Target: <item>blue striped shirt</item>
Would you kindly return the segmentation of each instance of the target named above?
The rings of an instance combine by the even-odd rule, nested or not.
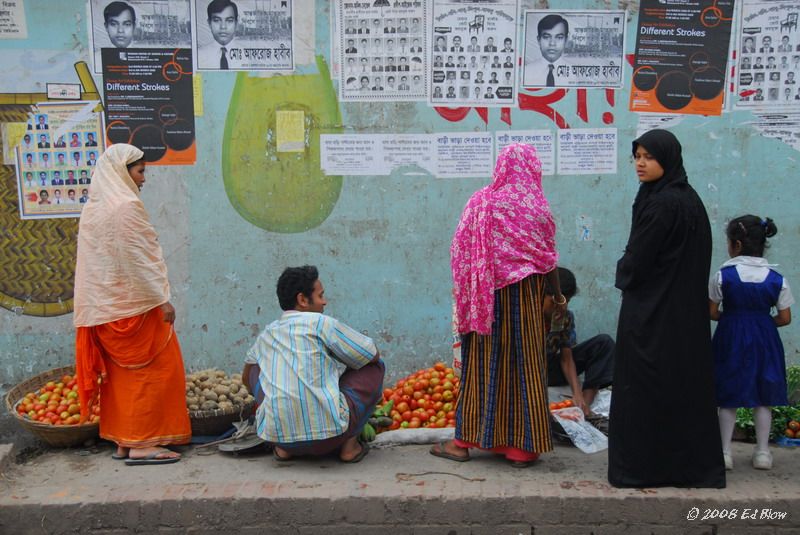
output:
[[[256,414],[257,434],[269,442],[290,443],[326,439],[343,434],[349,426],[349,409],[345,396],[339,391],[339,377],[345,367],[359,369],[370,362],[378,352],[374,342],[369,338],[331,317],[312,312],[285,311],[280,319],[267,326],[248,352],[246,362],[257,363],[260,369],[260,382],[265,396]]]

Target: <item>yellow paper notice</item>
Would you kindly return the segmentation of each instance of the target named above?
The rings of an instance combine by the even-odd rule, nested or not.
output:
[[[3,142],[4,146],[3,163],[6,165],[16,165],[15,154],[15,148],[22,143],[23,137],[27,131],[27,123],[22,122],[20,123],[3,123]]]
[[[203,116],[204,112],[203,103],[203,98],[202,79],[201,74],[197,73],[193,73],[193,87],[194,109],[194,115],[198,117]]]
[[[300,111],[277,111],[276,116],[276,143],[278,152],[301,152],[305,150],[305,125],[304,112]]]

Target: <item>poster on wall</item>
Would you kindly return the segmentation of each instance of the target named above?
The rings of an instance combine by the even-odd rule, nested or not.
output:
[[[88,200],[92,172],[97,160],[104,150],[103,123],[102,114],[94,112],[98,102],[72,101],[68,102],[46,102],[38,104],[27,125],[27,129],[20,144],[16,149],[16,172],[18,187],[19,211],[21,219],[78,217],[83,206]]]
[[[120,143],[129,143],[143,149],[147,163],[159,165],[192,165],[196,159],[196,154],[191,49],[137,49],[123,50],[106,48],[102,50],[103,72],[103,91],[105,106],[106,134],[109,144]]]
[[[746,0],[742,8],[742,21],[738,38],[737,101],[734,105],[738,109],[784,110],[788,108],[800,108],[800,32],[798,32],[798,18],[800,18],[800,1],[760,1]]]
[[[517,69],[518,61],[517,25],[518,3],[501,0],[496,0],[491,2],[472,2],[434,1],[431,28],[432,41],[429,92],[429,103],[434,106],[456,107],[461,106],[513,106],[516,102]]]
[[[94,63],[94,72],[100,75],[102,64],[101,49],[106,48],[126,49],[141,48],[192,48],[190,0],[90,0],[90,27],[89,34]]]
[[[193,17],[197,64],[198,70],[221,71],[292,71],[294,67],[293,26],[293,0],[270,1],[260,0],[195,0]]]
[[[557,139],[558,147],[558,174],[567,175],[596,174],[617,174],[617,128],[597,128],[595,129],[567,129],[559,130]]]
[[[356,3],[337,0],[337,7],[339,67],[339,93],[341,101],[396,101],[425,100],[427,83],[427,41],[425,25],[428,4],[427,0],[397,3],[393,6],[381,1]]]
[[[565,10],[555,12],[551,10],[531,10],[524,13],[524,30],[525,42],[522,83],[524,87],[621,88],[624,57],[625,11],[611,11],[597,10],[587,11]]]
[[[734,7],[734,0],[721,0],[665,5],[658,0],[641,0],[630,102],[630,111],[641,112],[720,115],[722,111],[728,53]]]
[[[322,171],[328,175],[371,176],[386,176],[402,168],[420,169],[440,178],[491,177],[494,164],[494,137],[492,133],[481,132],[455,133],[448,132],[432,134],[324,134],[320,136],[320,158]]]
[[[552,131],[548,130],[513,130],[504,132],[497,132],[495,137],[496,155],[499,155],[503,148],[514,143],[522,143],[534,146],[541,163],[543,175],[551,175],[555,174],[555,139]]]
[[[6,1],[2,3],[2,9],[0,9],[0,39],[27,39],[27,27],[25,15],[24,0]]]

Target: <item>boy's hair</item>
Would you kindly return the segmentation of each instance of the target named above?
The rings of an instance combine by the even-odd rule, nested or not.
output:
[[[561,291],[561,293],[569,300],[577,294],[577,283],[574,274],[569,269],[562,267],[557,267]],[[545,290],[548,295],[554,295],[554,290],[545,278]]]
[[[729,241],[733,243],[740,241],[742,246],[741,255],[746,256],[763,257],[764,250],[767,246],[766,239],[773,236],[777,233],[777,228],[771,218],[762,219],[754,215],[745,215],[732,219],[728,224],[726,230],[726,235]]]
[[[280,276],[277,283],[276,291],[281,309],[285,311],[294,309],[297,304],[297,296],[300,292],[310,300],[315,283],[319,278],[316,266],[306,265],[301,267],[287,267]]]

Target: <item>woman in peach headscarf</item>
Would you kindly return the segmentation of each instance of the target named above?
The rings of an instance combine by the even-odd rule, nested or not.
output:
[[[556,267],[558,256],[555,245],[555,226],[548,203],[541,189],[541,164],[532,145],[513,144],[500,151],[492,183],[473,194],[463,212],[451,244],[451,257],[457,325],[462,341],[462,388],[457,402],[455,440],[434,445],[431,455],[462,462],[469,460],[468,448],[479,448],[503,455],[516,467],[525,467],[542,453],[552,450],[549,425],[543,305],[546,279],[550,284],[557,313],[565,313],[566,299],[561,293]]]
[[[116,459],[126,459],[126,465],[175,463],[181,456],[162,446],[187,443],[192,435],[185,400],[185,379],[181,351],[173,328],[175,309],[170,303],[170,290],[162,250],[139,195],[145,181],[143,151],[131,145],[115,143],[100,157],[93,174],[89,201],[84,207],[79,226],[75,287],[76,367],[78,376],[82,419],[86,418],[100,393],[100,436],[117,444]]]

